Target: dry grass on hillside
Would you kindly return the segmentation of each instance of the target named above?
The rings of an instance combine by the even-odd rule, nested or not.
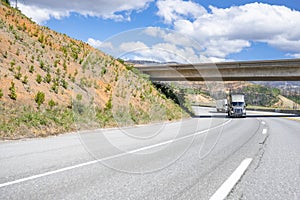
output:
[[[89,128],[122,125],[129,125],[177,119],[181,118],[182,112],[181,108],[163,95],[159,93],[149,80],[135,71],[132,67],[126,66],[121,62],[93,48],[84,42],[73,39],[44,27],[38,25],[13,8],[4,5],[1,0],[0,11],[0,107],[2,111],[0,117],[0,136],[19,135],[15,132],[25,126],[35,135],[44,135],[68,131],[74,129],[74,125],[82,124],[86,125],[86,121],[94,121],[93,126],[87,126],[81,128]],[[68,113],[66,118],[68,122],[66,127],[55,118],[55,112]],[[54,116],[50,119],[38,114],[47,113]],[[35,123],[29,123],[34,117]],[[38,92],[43,94],[37,98]],[[30,112],[37,115],[29,116]],[[23,119],[19,117],[24,113]],[[37,120],[41,117],[45,120]],[[83,115],[78,118],[77,114]],[[43,129],[40,127],[48,127]]]

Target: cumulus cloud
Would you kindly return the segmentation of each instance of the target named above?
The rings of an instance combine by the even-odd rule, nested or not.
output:
[[[102,43],[100,40],[97,40],[92,38],[88,38],[88,39],[87,43],[96,48],[100,48]]]
[[[288,56],[290,56],[294,58],[300,58],[300,53],[296,54],[288,54]]]
[[[91,38],[88,38],[88,39],[87,43],[92,46],[99,49],[113,49],[113,45],[109,42],[102,42],[102,41]]]
[[[203,55],[199,55],[192,47],[184,46],[180,46],[170,43],[157,43],[150,45],[148,45],[141,41],[136,42],[127,42],[121,43],[117,49],[119,54],[121,54],[116,57],[120,57],[126,60],[130,59],[137,60],[149,60],[159,62],[167,62],[190,63],[208,62],[216,61],[221,61],[219,60],[213,60]]]
[[[71,12],[75,12],[85,16],[91,16],[100,17],[105,19],[124,20],[130,20],[130,14],[133,10],[140,11],[146,8],[152,0],[129,0],[125,1],[121,0],[115,0],[111,1],[103,0],[90,0],[86,1],[78,0],[67,1],[45,0],[26,0],[23,4],[23,2],[18,3],[19,9],[26,15],[31,18],[38,23],[42,23],[48,20],[52,17],[58,19],[68,16]]]
[[[173,5],[171,0],[161,0],[156,3],[159,10],[157,15],[163,18],[164,22],[171,25],[175,31],[195,39],[203,49],[202,53],[207,56],[217,57],[222,59],[233,53],[237,53],[250,46],[252,41],[257,42],[263,42],[290,54],[291,55],[299,55],[300,51],[300,20],[300,12],[283,6],[272,5],[261,3],[254,3],[238,6],[233,6],[229,8],[217,8],[210,5],[210,10],[206,10],[199,4],[188,1],[176,0],[177,7]],[[198,12],[193,10],[189,11],[183,8],[183,4],[189,7],[199,8]],[[172,6],[166,7],[168,5]]]
[[[122,43],[119,47],[119,50],[125,53],[128,52],[134,52],[146,50],[148,49],[148,46],[142,42],[138,41],[136,42],[126,42]]]
[[[151,37],[162,39],[164,42],[187,47],[191,47],[197,50],[203,50],[199,42],[194,39],[190,37],[189,37],[185,34],[179,33],[179,32],[168,29],[164,29],[157,27],[148,27],[142,32],[146,34],[146,35],[153,36]]]
[[[53,10],[49,8],[40,8],[36,6],[33,5],[31,6],[20,3],[18,3],[18,7],[22,12],[24,14],[30,18],[34,21],[40,24],[45,21],[50,20],[50,18],[61,19],[61,18],[69,16],[70,12],[69,11],[61,10]]]
[[[157,15],[163,18],[165,23],[171,23],[174,21],[184,18],[189,17],[193,19],[197,18],[200,15],[206,14],[206,10],[200,5],[191,1],[173,0],[165,0],[163,1],[159,1],[157,2],[157,6],[159,10],[157,13]]]

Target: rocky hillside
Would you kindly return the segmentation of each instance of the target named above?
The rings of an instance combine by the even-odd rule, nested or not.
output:
[[[125,65],[117,60],[93,48],[87,44],[41,26],[33,22],[17,10],[11,7],[2,0],[0,6],[0,138],[7,138],[34,137],[36,136],[55,134],[71,130],[115,126],[125,126],[156,121],[172,120],[182,117],[182,109],[156,90],[149,80],[138,73],[130,66]]]

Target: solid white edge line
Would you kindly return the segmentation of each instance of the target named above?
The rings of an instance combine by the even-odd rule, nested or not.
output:
[[[267,129],[265,129],[267,128],[263,129],[262,134],[266,134],[267,133]]]
[[[62,172],[67,171],[85,166],[94,164],[103,161],[123,156],[125,155],[134,153],[146,150],[160,146],[162,146],[170,143],[188,138],[194,136],[196,136],[214,129],[216,129],[229,123],[231,120],[226,121],[226,122],[219,125],[215,127],[203,130],[190,135],[183,136],[179,138],[174,139],[165,141],[163,142],[152,145],[147,146],[119,154],[118,154],[111,156],[87,162],[76,165],[71,166],[48,172],[35,175],[24,178],[19,179],[12,181],[0,184],[0,188],[31,180],[51,175]]]
[[[251,158],[246,158],[246,159],[242,161],[240,165],[238,167],[231,175],[221,186],[211,197],[209,200],[224,200],[228,195],[236,184],[240,179],[245,172],[246,170],[249,166],[253,159]]]

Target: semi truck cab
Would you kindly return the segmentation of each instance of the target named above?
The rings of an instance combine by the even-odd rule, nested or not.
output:
[[[228,106],[228,116],[231,117],[246,117],[246,104],[244,98],[244,94],[231,94],[229,95]]]

